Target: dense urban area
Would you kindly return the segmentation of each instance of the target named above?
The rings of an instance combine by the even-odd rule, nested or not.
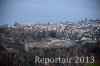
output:
[[[38,64],[34,63],[34,58],[35,56],[39,56],[43,58],[47,57],[51,58],[60,57],[65,57],[70,56],[68,57],[83,56],[85,57],[90,56],[88,57],[93,56],[95,57],[95,62],[99,62],[100,64],[100,56],[99,58],[100,52],[100,19],[94,19],[96,20],[86,18],[86,19],[76,22],[68,22],[70,21],[56,23],[52,23],[48,22],[49,23],[33,24],[20,24],[16,22],[15,23],[14,25],[10,25],[8,24],[0,26],[0,66],[44,66],[46,65],[43,63]],[[46,66],[89,66],[89,64],[83,63],[48,63]]]

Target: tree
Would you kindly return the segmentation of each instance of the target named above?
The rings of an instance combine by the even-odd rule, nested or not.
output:
[[[56,38],[57,33],[55,32],[57,31],[51,31],[49,34],[50,37]]]

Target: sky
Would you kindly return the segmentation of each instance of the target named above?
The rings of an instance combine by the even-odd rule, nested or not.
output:
[[[53,23],[56,22],[73,21],[84,20],[85,18],[92,19],[100,18],[100,0],[0,0],[0,24],[14,24],[16,22],[23,24],[28,23],[34,24],[35,23],[45,23],[49,22]]]

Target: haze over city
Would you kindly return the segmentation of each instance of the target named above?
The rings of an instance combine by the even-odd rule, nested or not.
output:
[[[99,6],[100,1],[98,0],[0,0],[0,22],[1,26],[3,24],[14,24],[16,22],[23,24],[24,23],[32,23],[30,24],[39,23],[43,23],[52,22],[50,23],[65,21],[77,21],[85,19],[85,18],[92,19],[100,18],[100,4]]]
[[[0,0],[0,66],[100,66],[100,0]]]

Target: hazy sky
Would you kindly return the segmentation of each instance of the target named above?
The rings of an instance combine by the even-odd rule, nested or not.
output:
[[[87,18],[95,19],[96,18],[100,18],[100,0],[0,0],[0,24],[13,24],[15,21],[19,23],[37,23],[35,22],[42,23],[50,22],[54,23],[52,22],[67,21],[76,21],[81,20]]]

